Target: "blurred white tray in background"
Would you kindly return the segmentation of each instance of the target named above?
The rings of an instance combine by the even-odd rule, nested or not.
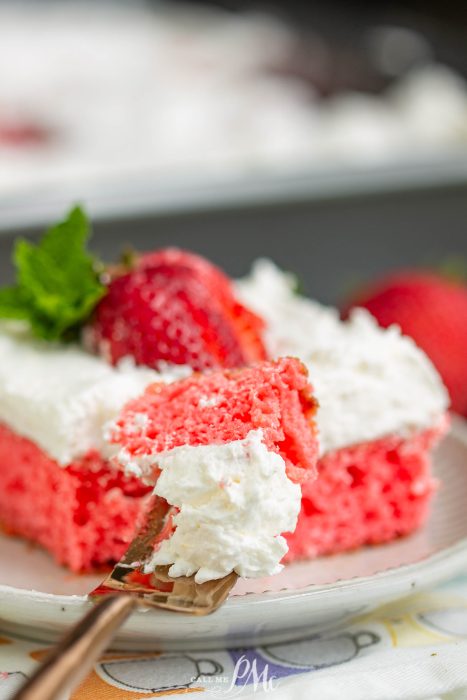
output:
[[[467,89],[463,79],[445,67],[428,63],[406,74],[380,97],[347,92],[323,101],[308,82],[283,70],[296,47],[296,34],[288,26],[268,15],[228,13],[219,9],[157,4],[152,8],[142,3],[49,2],[0,2],[0,65],[12,67],[0,73],[0,228],[45,222],[59,214],[72,201],[86,201],[94,216],[115,216],[152,210],[163,211],[308,196],[312,197],[383,188],[464,179],[467,168]],[[317,36],[309,50],[319,58],[320,44]],[[411,37],[407,33],[398,38],[407,45]]]

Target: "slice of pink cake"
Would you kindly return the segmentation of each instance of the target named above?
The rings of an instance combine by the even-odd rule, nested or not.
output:
[[[253,531],[266,528],[275,538],[272,514],[288,506],[283,495],[302,482],[303,495],[297,528],[284,527],[289,544],[288,561],[383,542],[412,531],[426,520],[435,483],[431,475],[430,451],[447,429],[447,394],[438,375],[424,354],[395,328],[383,330],[361,309],[343,323],[336,311],[294,294],[292,281],[270,263],[260,261],[249,278],[236,285],[195,256],[172,250],[142,258],[122,276],[109,277],[110,288],[103,289],[91,259],[78,257],[87,270],[94,302],[111,311],[112,327],[98,358],[77,345],[64,345],[54,333],[69,317],[44,319],[44,310],[64,310],[61,304],[32,306],[32,326],[0,328],[0,522],[6,530],[36,540],[73,571],[85,570],[118,560],[131,540],[151,490],[162,485],[160,495],[179,508],[186,504],[177,488],[193,473],[197,476],[185,488],[195,494],[205,478],[219,487],[224,477],[212,482],[215,465],[231,465],[255,463],[257,479],[242,492],[244,520]],[[69,245],[59,238],[78,222],[79,239],[84,217],[76,209],[65,223],[48,233],[43,242],[55,267],[61,264],[55,245]],[[64,328],[76,337],[83,322],[92,334],[103,329],[89,299],[83,299],[84,318],[64,304],[73,325]],[[240,357],[230,342],[218,347],[224,324],[236,330],[246,353]],[[191,375],[191,369],[230,366],[264,357],[265,350],[271,360],[253,366]],[[283,467],[282,489],[268,493],[263,476],[272,475]],[[110,365],[107,344],[119,342],[127,339]],[[159,361],[183,362],[192,367],[164,370]],[[176,566],[203,570],[196,558]],[[150,355],[134,357],[133,341]],[[33,328],[41,330],[47,341],[31,338]],[[309,371],[320,407],[311,394],[306,367]],[[237,482],[227,479],[226,497]],[[254,571],[253,553],[244,570]],[[123,328],[119,311],[129,309]],[[158,265],[147,275],[147,260]],[[126,476],[116,469],[116,460],[126,469]],[[222,310],[209,302],[221,298]],[[8,299],[20,288],[6,290]],[[236,511],[229,506],[217,514]],[[247,519],[257,512],[257,523]]]

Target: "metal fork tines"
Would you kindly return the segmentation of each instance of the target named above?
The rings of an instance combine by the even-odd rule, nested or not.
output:
[[[222,578],[196,584],[194,576],[173,578],[168,573],[170,566],[158,566],[148,575],[144,570],[144,565],[151,558],[155,547],[172,529],[172,520],[177,511],[158,496],[152,496],[148,504],[147,515],[143,525],[124,556],[102,583],[89,595],[93,599],[117,592],[131,593],[141,599],[141,604],[162,608],[172,611],[203,615],[213,612],[224,602],[239,577],[233,572]]]

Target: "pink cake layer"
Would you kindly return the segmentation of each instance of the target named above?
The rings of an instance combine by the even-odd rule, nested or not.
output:
[[[84,571],[107,564],[120,558],[131,539],[137,522],[144,509],[146,489],[138,480],[126,478],[116,472],[97,455],[92,454],[63,469],[33,443],[0,424],[0,521],[9,532],[23,536],[40,544],[53,554],[57,561],[76,571]],[[405,440],[394,436],[328,453],[318,464],[319,479],[304,487],[303,504],[296,531],[288,537],[290,548],[287,561],[355,548],[367,543],[377,544],[409,533],[424,523],[436,484],[431,475],[429,452],[447,429],[447,420],[439,425]]]
[[[204,374],[195,374],[171,384],[155,383],[147,387],[143,395],[128,403],[119,416],[112,434],[112,441],[124,448],[127,454],[139,458],[186,445],[194,446],[225,443],[245,439],[249,432],[260,429],[267,448],[280,454],[285,462],[289,479],[300,483],[316,478],[316,466],[318,459],[318,443],[316,422],[317,402],[313,395],[306,368],[298,358],[284,357],[276,361],[265,361],[239,369],[227,369]],[[154,480],[158,476],[155,469]]]
[[[449,419],[443,418],[437,426],[404,439],[395,435],[328,453],[318,463],[319,478],[312,483],[302,484],[302,505],[296,531],[288,537],[289,550],[285,561],[290,561],[349,550],[368,544],[382,543],[410,533],[422,525],[428,516],[430,501],[437,484],[431,473],[430,451],[447,431]]]
[[[9,533],[20,535],[40,544],[52,554],[58,562],[67,566],[74,571],[88,570],[112,562],[121,556],[131,541],[137,520],[143,508],[145,494],[149,491],[139,480],[127,478],[113,469],[95,452],[65,468],[61,467],[35,444],[0,424],[0,523]]]

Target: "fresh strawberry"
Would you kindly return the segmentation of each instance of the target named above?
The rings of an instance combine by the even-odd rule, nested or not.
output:
[[[125,356],[132,356],[138,364],[155,367],[161,360],[176,364],[187,364],[195,370],[203,370],[208,368],[241,366],[266,357],[261,337],[263,321],[236,300],[230,280],[217,268],[199,256],[176,249],[165,249],[144,255],[136,260],[134,268],[122,274],[118,274],[110,281],[107,294],[99,303],[85,335],[87,344],[115,364]]]
[[[396,322],[401,328],[403,333],[411,337],[428,355],[439,372],[450,394],[453,411],[467,416],[467,287],[463,284],[451,281],[434,273],[408,270],[388,276],[377,284],[363,291],[352,300],[352,306],[363,306],[369,310],[384,328]]]

